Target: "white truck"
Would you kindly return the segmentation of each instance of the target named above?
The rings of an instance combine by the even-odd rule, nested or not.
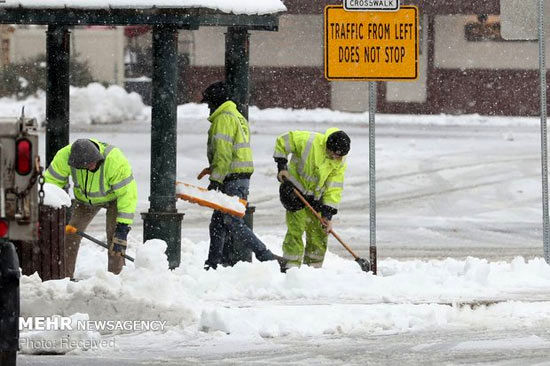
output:
[[[22,114],[20,118],[0,118],[0,365],[16,365],[19,336],[18,322],[20,311],[19,284],[20,273],[18,256],[13,243],[18,241],[30,243],[37,243],[39,233],[39,202],[44,198],[43,189],[39,189],[43,184],[43,180],[38,151],[38,136],[34,132],[37,126],[36,120],[27,118]]]
[[[38,222],[39,218],[38,203],[38,180],[42,177],[38,149],[38,137],[36,133],[36,120],[27,118],[22,115],[20,118],[0,118],[0,238],[7,238],[12,241],[17,240],[31,241],[38,239]]]

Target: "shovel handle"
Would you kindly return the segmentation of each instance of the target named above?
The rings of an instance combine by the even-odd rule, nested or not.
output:
[[[81,236],[105,248],[109,250],[109,246],[105,243],[83,232],[79,231],[76,232],[76,233]],[[125,254],[124,254],[121,256],[131,261],[132,262],[134,262],[134,258],[129,256]]]
[[[109,250],[109,246],[105,243],[81,231],[76,230],[76,228],[72,226],[68,225],[66,227],[66,232],[69,233],[73,233],[78,235],[89,240],[102,247],[108,250]],[[125,254],[121,255],[132,262],[134,262],[134,258],[129,256]]]
[[[322,217],[309,203],[298,190],[294,187],[293,186],[293,191],[297,196],[311,211],[319,220],[322,224],[324,220]],[[355,259],[359,258],[349,246],[331,229],[330,232]]]

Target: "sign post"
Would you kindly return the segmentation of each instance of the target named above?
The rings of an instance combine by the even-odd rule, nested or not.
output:
[[[377,275],[376,222],[376,169],[375,146],[375,121],[377,90],[376,81],[388,80],[397,81],[416,80],[418,76],[418,9],[413,6],[399,7],[399,0],[344,0],[344,7],[331,5],[325,7],[324,30],[325,79],[338,81],[363,80],[369,82],[369,221],[370,242],[369,250],[372,273]]]
[[[368,82],[369,90],[369,235],[369,256],[372,270],[375,275],[377,274],[377,258],[376,235],[376,168],[375,145],[375,117],[376,109],[377,87],[377,83],[373,81],[374,82]]]
[[[543,250],[545,261],[550,265],[550,226],[548,202],[548,156],[547,133],[547,95],[546,90],[547,86],[546,77],[546,68],[544,20],[544,0],[539,0],[538,23],[539,53],[539,65],[540,87],[541,99],[540,97],[541,119],[541,156],[542,170],[543,214]]]
[[[541,145],[541,170],[542,204],[543,244],[543,252],[546,263],[550,264],[550,232],[548,174],[548,154],[547,131],[547,104],[546,55],[545,34],[548,30],[548,25],[543,20],[549,16],[544,0],[500,0],[501,26],[501,33],[503,38],[509,40],[538,40],[539,58],[540,115]]]

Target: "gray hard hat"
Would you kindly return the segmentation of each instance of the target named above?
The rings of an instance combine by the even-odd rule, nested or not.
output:
[[[95,143],[88,139],[78,139],[72,144],[68,164],[72,167],[79,169],[86,168],[87,164],[103,161],[104,159],[97,146]]]

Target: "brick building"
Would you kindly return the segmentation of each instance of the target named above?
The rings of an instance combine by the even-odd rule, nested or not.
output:
[[[382,113],[449,114],[518,115],[539,115],[538,58],[538,43],[534,41],[506,41],[500,36],[500,0],[471,1],[435,0],[403,0],[401,5],[416,5],[419,10],[419,79],[412,82],[379,82],[378,111]],[[277,107],[286,108],[329,108],[345,111],[364,111],[368,109],[368,91],[366,82],[328,81],[324,78],[323,39],[323,10],[326,5],[343,3],[341,1],[309,0],[283,0],[289,11],[281,15],[279,32],[251,31],[250,54],[251,75],[250,86],[250,103],[261,108]],[[179,43],[181,76],[180,85],[180,101],[199,101],[202,89],[211,82],[224,77],[224,29],[217,27],[203,27],[195,31],[180,31]],[[128,46],[146,48],[150,45],[151,32],[133,34],[134,38],[125,37],[122,29],[94,29],[77,29],[72,32],[73,47],[81,57],[88,60],[97,79],[103,81],[122,85],[129,77],[123,70],[128,60]],[[12,33],[11,62],[45,51],[45,30],[37,26],[30,29],[17,29]]]

